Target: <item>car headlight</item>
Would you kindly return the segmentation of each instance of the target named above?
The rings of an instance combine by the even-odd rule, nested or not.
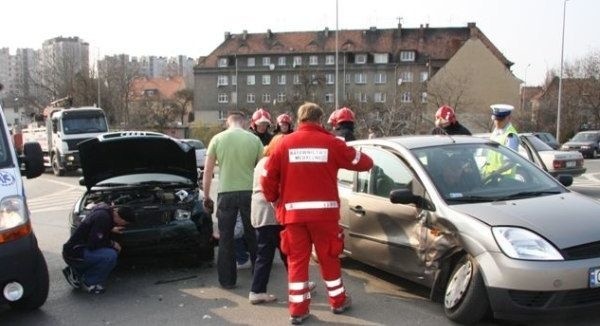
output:
[[[175,213],[175,220],[189,220],[191,216],[191,212],[187,210],[178,209]]]
[[[492,230],[493,235],[500,248],[504,254],[511,258],[527,260],[564,260],[564,259],[557,249],[547,241],[533,232],[526,229],[515,227],[493,227]]]
[[[22,225],[26,223],[28,219],[25,210],[23,199],[21,196],[12,196],[4,198],[0,202],[0,231],[11,229],[18,226]]]
[[[567,146],[563,145],[559,148],[562,150],[567,150],[570,148]]]
[[[581,149],[589,149],[592,147],[588,145],[583,145],[582,144]]]

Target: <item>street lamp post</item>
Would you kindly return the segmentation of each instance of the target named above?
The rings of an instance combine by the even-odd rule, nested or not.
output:
[[[561,109],[562,91],[562,86],[564,59],[564,50],[565,28],[566,4],[568,0],[564,0],[563,5],[563,20],[562,31],[561,54],[560,67],[559,84],[558,95],[557,124],[556,137],[558,142],[562,141],[561,140],[560,135]]]

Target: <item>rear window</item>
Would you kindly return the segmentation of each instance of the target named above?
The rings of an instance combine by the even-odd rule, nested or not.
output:
[[[196,149],[204,149],[206,148],[204,144],[199,140],[191,139],[187,139],[182,141],[184,142]]]

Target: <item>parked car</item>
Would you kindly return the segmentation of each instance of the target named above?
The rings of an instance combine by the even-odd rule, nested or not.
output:
[[[186,143],[191,146],[195,149],[197,166],[199,169],[204,170],[204,166],[206,153],[206,147],[202,141],[195,139],[181,139],[182,142]]]
[[[572,138],[561,146],[561,150],[570,151],[578,151],[582,153],[586,157],[593,158],[597,158],[600,151],[600,131],[597,130],[593,131],[583,131],[578,133]]]
[[[576,177],[581,175],[587,171],[584,165],[584,159],[581,153],[573,151],[558,151],[553,149],[539,138],[535,133],[525,133],[519,134],[520,140],[519,153],[526,157],[556,178],[560,174],[567,174]]]
[[[47,298],[49,289],[49,278],[47,265],[32,228],[22,177],[33,178],[37,177],[45,171],[41,147],[39,143],[28,142],[24,144],[22,153],[17,155],[10,136],[3,111],[0,106],[0,305],[7,304],[13,308],[24,310],[36,309],[44,304]]]
[[[127,131],[121,132],[107,133],[79,144],[83,176],[79,182],[88,189],[75,204],[69,219],[72,233],[97,202],[111,203],[117,206],[127,205],[133,208],[135,212],[134,217],[124,231],[115,239],[122,245],[122,255],[144,255],[153,256],[161,254],[194,253],[200,261],[212,261],[214,254],[212,217],[203,209],[202,200],[203,195],[198,187],[197,180],[196,156],[194,148],[160,133]]]
[[[442,303],[447,317],[461,323],[475,323],[491,311],[496,318],[533,317],[569,311],[595,311],[600,305],[600,234],[599,230],[600,202],[567,189],[574,178],[562,175],[555,179],[527,159],[508,148],[486,139],[466,136],[408,136],[354,141],[348,143],[374,159],[374,167],[368,172],[339,171],[338,178],[341,217],[340,222],[345,234],[345,254],[351,258],[430,287],[430,298]]]
[[[552,148],[552,149],[557,150],[560,148],[560,145],[556,139],[551,133],[545,132],[534,132],[530,134],[532,134],[536,137],[538,138]]]

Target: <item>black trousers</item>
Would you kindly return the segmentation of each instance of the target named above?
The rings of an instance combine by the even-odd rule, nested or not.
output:
[[[274,258],[275,252],[280,246],[280,231],[282,230],[282,226],[278,225],[268,225],[256,228],[257,246],[257,251],[252,284],[251,291],[255,293],[265,293],[267,290],[267,285],[269,280]],[[287,260],[285,255],[279,250],[281,258],[287,268]]]

